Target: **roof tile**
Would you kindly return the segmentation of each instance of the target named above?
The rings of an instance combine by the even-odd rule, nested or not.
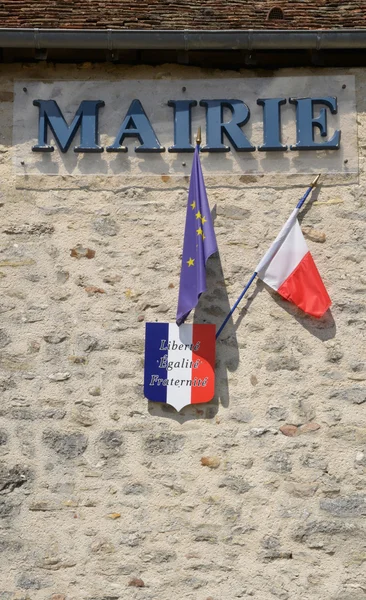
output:
[[[2,0],[0,4],[0,27],[7,28],[16,27],[27,28],[32,27],[73,28],[164,29],[170,30],[185,29],[218,29],[303,29],[366,28],[366,13],[364,0],[256,0],[255,2],[246,0],[232,0],[228,2],[221,0],[148,0],[144,1],[128,0]],[[283,9],[284,19],[268,20],[268,13],[275,5]]]

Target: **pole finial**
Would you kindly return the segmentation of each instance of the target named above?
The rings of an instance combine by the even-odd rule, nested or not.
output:
[[[200,145],[202,140],[201,135],[201,126],[199,126],[198,129],[196,139],[196,144],[199,145]]]
[[[316,178],[312,181],[311,186],[311,188],[315,188],[319,179],[321,175],[322,174],[318,174]]]

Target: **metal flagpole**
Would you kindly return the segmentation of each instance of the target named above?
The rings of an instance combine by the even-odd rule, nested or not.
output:
[[[218,338],[235,310],[241,301],[243,297],[259,273],[254,272],[250,279],[244,288],[242,292],[232,308],[220,327],[216,334],[216,340]],[[320,173],[312,182],[307,190],[296,206],[296,210],[301,208],[311,192],[316,186],[318,181],[320,177]]]
[[[201,135],[201,126],[199,126],[198,129],[196,139],[196,143],[199,148],[200,145],[202,140]]]

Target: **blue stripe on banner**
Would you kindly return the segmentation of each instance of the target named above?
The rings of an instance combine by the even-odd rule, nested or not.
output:
[[[166,384],[167,378],[167,369],[165,365],[168,357],[167,345],[169,340],[169,323],[146,323],[145,342],[145,357],[144,380],[144,393],[145,397],[152,401],[159,402],[166,402],[167,394],[167,388]],[[165,380],[165,386],[163,383]]]

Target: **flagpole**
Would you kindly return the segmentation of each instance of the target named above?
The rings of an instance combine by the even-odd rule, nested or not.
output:
[[[199,126],[198,129],[196,139],[196,144],[198,147],[198,151],[202,140],[201,135],[201,126]]]
[[[253,282],[256,278],[258,274],[257,272],[254,272],[237,300],[223,322],[216,334],[216,340],[218,338],[235,310],[241,301],[243,297]],[[320,177],[320,173],[312,182],[307,190],[296,206],[298,210],[301,208],[311,192],[316,186],[318,181]]]

